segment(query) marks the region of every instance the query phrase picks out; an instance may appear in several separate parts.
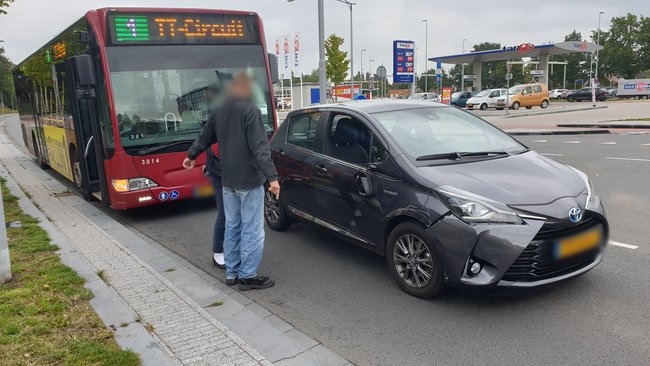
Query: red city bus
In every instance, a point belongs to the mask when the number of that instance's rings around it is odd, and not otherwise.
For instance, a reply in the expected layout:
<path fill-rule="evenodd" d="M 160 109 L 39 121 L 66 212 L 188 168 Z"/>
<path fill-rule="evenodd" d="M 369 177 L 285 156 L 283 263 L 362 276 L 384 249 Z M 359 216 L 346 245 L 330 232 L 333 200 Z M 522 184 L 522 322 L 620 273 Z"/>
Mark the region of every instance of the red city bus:
<path fill-rule="evenodd" d="M 219 10 L 152 8 L 105 8 L 89 11 L 86 15 L 13 69 L 24 143 L 43 167 L 50 167 L 76 184 L 85 198 L 95 197 L 114 209 L 121 210 L 211 194 L 210 186 L 199 170 L 183 171 L 181 164 L 187 150 L 208 118 L 209 96 L 218 94 L 238 70 L 246 71 L 255 81 L 254 103 L 259 107 L 268 133 L 272 134 L 277 126 L 272 84 L 277 81 L 277 62 L 275 55 L 267 54 L 262 22 L 258 15 L 250 12 Z M 197 164 L 205 164 L 204 155 Z"/>

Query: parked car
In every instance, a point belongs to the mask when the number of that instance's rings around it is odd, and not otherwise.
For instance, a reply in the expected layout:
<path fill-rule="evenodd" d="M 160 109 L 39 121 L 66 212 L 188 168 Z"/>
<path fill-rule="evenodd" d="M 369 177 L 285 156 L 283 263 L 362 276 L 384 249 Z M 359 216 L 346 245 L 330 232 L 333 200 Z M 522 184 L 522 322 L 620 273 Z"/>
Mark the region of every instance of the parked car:
<path fill-rule="evenodd" d="M 572 94 L 576 92 L 576 90 L 566 90 L 566 91 L 562 93 L 561 97 L 562 99 L 566 99 L 568 96 L 568 95 Z"/>
<path fill-rule="evenodd" d="M 618 92 L 617 87 L 606 87 L 605 89 L 607 90 L 609 99 L 610 98 L 614 98 L 617 97 Z"/>
<path fill-rule="evenodd" d="M 435 93 L 428 92 L 426 93 L 417 93 L 412 95 L 409 99 L 418 100 L 428 100 L 438 102 L 440 101 L 440 97 L 439 95 Z"/>
<path fill-rule="evenodd" d="M 527 84 L 517 85 L 509 89 L 509 98 L 506 96 L 502 96 L 497 99 L 497 104 L 496 109 L 501 110 L 507 107 L 514 110 L 518 110 L 522 106 L 528 109 L 530 109 L 535 106 L 539 106 L 543 109 L 547 108 L 549 104 L 549 93 L 546 87 L 546 85 L 538 83 Z"/>
<path fill-rule="evenodd" d="M 550 91 L 549 92 L 549 98 L 552 99 L 557 99 L 562 98 L 565 92 L 567 92 L 567 89 L 554 89 Z"/>
<path fill-rule="evenodd" d="M 464 107 L 466 107 L 467 100 L 471 98 L 475 93 L 467 91 L 463 91 L 465 92 L 456 92 L 452 94 L 450 103 L 455 106 L 463 108 Z"/>
<path fill-rule="evenodd" d="M 584 101 L 588 101 L 592 100 L 592 88 L 588 87 L 575 91 L 577 92 L 567 95 L 567 101 L 571 102 L 578 101 L 576 102 Z M 597 88 L 595 91 L 597 101 L 603 101 L 607 100 L 609 95 L 607 90 L 603 88 Z"/>
<path fill-rule="evenodd" d="M 474 96 L 467 100 L 466 105 L 467 109 L 471 110 L 477 107 L 482 110 L 486 110 L 489 108 L 496 108 L 496 100 L 507 92 L 507 89 L 488 89 L 482 91 L 478 93 Z"/>
<path fill-rule="evenodd" d="M 585 273 L 600 263 L 609 232 L 604 210 L 588 178 L 584 173 L 531 150 L 501 130 L 470 113 L 449 106 L 421 101 L 378 101 L 321 105 L 291 112 L 271 141 L 272 155 L 280 177 L 281 193 L 279 200 L 269 192 L 265 195 L 265 221 L 272 230 L 285 230 L 295 222 L 303 222 L 323 228 L 352 243 L 387 258 L 388 268 L 398 285 L 406 292 L 417 297 L 428 298 L 441 294 L 447 286 L 481 289 L 498 287 L 527 288 L 548 284 Z"/>

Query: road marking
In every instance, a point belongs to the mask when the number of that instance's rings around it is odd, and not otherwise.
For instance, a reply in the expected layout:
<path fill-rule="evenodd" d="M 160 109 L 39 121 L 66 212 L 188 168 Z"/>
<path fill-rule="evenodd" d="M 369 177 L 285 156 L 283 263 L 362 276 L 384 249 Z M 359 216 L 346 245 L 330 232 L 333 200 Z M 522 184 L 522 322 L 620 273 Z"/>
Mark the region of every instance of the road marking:
<path fill-rule="evenodd" d="M 633 161 L 650 162 L 650 159 L 632 158 L 628 158 L 610 157 L 606 157 L 606 159 L 611 160 L 616 160 Z"/>
<path fill-rule="evenodd" d="M 548 141 L 546 140 L 532 140 L 532 142 L 542 143 L 546 143 Z"/>
<path fill-rule="evenodd" d="M 607 145 L 615 145 L 618 143 L 614 142 L 602 142 L 598 144 Z"/>
<path fill-rule="evenodd" d="M 609 244 L 612 245 L 633 250 L 638 248 L 638 246 L 624 243 L 609 240 Z"/>
<path fill-rule="evenodd" d="M 541 153 L 542 155 L 549 156 L 556 156 L 560 157 L 565 155 L 562 154 L 552 153 Z"/>
<path fill-rule="evenodd" d="M 573 144 L 578 144 L 581 142 L 579 141 L 564 141 L 564 143 Z"/>

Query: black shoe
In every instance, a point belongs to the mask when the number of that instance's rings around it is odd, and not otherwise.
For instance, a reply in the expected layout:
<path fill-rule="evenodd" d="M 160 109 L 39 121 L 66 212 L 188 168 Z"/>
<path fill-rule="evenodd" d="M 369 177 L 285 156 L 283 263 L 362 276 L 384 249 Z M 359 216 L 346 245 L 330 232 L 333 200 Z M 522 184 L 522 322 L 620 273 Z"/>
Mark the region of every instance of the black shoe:
<path fill-rule="evenodd" d="M 236 277 L 237 278 L 231 279 L 232 278 L 227 278 L 226 282 L 227 286 L 232 286 L 236 285 L 240 283 L 240 279 Z"/>
<path fill-rule="evenodd" d="M 212 258 L 213 265 L 218 268 L 221 269 L 226 269 L 225 262 L 224 264 L 220 264 L 214 259 L 214 255 Z"/>
<path fill-rule="evenodd" d="M 265 289 L 274 286 L 274 281 L 267 277 L 261 276 L 258 276 L 250 278 L 244 279 L 240 279 L 238 287 L 240 291 L 246 291 L 254 289 Z"/>

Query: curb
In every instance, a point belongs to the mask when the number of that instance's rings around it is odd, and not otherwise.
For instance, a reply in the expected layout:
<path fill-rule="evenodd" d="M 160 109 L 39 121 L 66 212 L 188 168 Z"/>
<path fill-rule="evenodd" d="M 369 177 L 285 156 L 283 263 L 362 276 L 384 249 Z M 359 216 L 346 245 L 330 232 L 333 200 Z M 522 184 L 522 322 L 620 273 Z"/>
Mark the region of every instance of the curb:
<path fill-rule="evenodd" d="M 594 124 L 558 124 L 557 127 L 581 128 L 595 128 L 616 129 L 618 128 L 623 129 L 650 129 L 650 124 L 610 124 L 596 123 Z"/>
<path fill-rule="evenodd" d="M 564 113 L 568 113 L 582 111 L 602 109 L 607 109 L 609 106 L 597 106 L 595 107 L 589 107 L 573 109 L 565 110 L 560 110 L 552 111 L 537 113 L 530 113 L 514 115 L 500 116 L 503 118 L 514 118 L 529 117 L 541 115 L 547 115 Z M 488 116 L 491 117 L 493 116 Z"/>
<path fill-rule="evenodd" d="M 511 131 L 505 130 L 509 135 L 516 136 L 539 135 L 565 135 L 588 134 L 610 134 L 610 131 L 605 129 L 592 129 L 590 130 L 552 130 L 530 131 Z"/>

